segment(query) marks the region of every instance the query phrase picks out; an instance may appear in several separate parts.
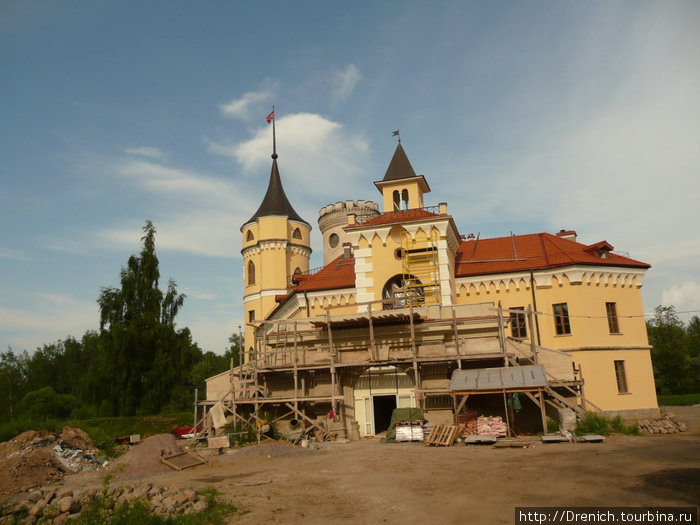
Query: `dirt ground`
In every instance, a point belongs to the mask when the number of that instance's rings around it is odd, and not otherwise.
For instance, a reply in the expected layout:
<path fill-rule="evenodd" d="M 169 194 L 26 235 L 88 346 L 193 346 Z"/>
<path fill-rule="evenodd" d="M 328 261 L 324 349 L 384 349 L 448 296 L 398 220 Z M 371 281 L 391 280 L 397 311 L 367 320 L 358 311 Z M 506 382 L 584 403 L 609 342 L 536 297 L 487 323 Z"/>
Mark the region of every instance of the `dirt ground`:
<path fill-rule="evenodd" d="M 612 436 L 600 444 L 535 444 L 531 447 L 497 449 L 487 446 L 428 447 L 421 444 L 382 444 L 375 440 L 341 444 L 325 444 L 318 450 L 308 450 L 274 443 L 238 450 L 210 458 L 209 464 L 189 470 L 148 477 L 142 480 L 183 488 L 215 487 L 247 513 L 232 519 L 231 523 L 257 524 L 271 521 L 282 523 L 497 523 L 512 524 L 515 506 L 697 506 L 700 500 L 700 407 L 669 407 L 664 411 L 672 412 L 688 424 L 688 432 L 669 435 Z M 67 477 L 65 484 L 87 484 L 97 479 L 94 473 Z"/>

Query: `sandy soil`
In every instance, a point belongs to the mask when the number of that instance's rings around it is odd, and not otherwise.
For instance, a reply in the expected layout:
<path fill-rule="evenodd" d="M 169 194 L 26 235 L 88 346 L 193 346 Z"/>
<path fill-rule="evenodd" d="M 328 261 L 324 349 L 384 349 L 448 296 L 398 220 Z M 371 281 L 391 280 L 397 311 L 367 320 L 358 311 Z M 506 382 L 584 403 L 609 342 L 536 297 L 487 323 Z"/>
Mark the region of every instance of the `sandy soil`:
<path fill-rule="evenodd" d="M 536 444 L 529 448 L 496 449 L 488 446 L 458 446 L 438 448 L 417 444 L 382 444 L 374 440 L 345 444 L 327 444 L 317 451 L 272 444 L 213 457 L 208 464 L 194 469 L 148 477 L 143 480 L 184 488 L 215 487 L 248 513 L 232 519 L 231 523 L 260 523 L 272 521 L 282 523 L 504 523 L 513 524 L 515 506 L 697 506 L 700 501 L 700 407 L 674 407 L 668 409 L 689 425 L 689 432 L 669 435 L 613 436 L 601 444 Z M 68 477 L 65 484 L 87 483 L 90 478 L 87 474 Z"/>

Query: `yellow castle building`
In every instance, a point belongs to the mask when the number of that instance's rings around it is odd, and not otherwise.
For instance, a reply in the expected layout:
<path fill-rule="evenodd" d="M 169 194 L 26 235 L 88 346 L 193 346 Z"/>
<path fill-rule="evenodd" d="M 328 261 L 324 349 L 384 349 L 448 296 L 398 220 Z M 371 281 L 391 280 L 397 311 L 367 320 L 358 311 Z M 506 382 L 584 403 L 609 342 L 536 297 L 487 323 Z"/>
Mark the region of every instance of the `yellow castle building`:
<path fill-rule="evenodd" d="M 380 194 L 379 205 L 369 201 L 344 201 L 321 208 L 318 220 L 323 235 L 324 267 L 309 272 L 311 226 L 297 214 L 285 194 L 274 152 L 268 188 L 257 212 L 241 227 L 245 290 L 245 353 L 241 366 L 207 380 L 207 399 L 199 404 L 214 416 L 215 425 L 254 421 L 260 411 L 291 414 L 291 424 L 301 423 L 356 438 L 386 431 L 393 408 L 418 407 L 432 423 L 457 421 L 467 413 L 505 415 L 511 433 L 542 430 L 546 414 L 561 419 L 590 409 L 637 419 L 658 411 L 640 289 L 649 265 L 613 251 L 609 242 L 580 243 L 574 230 L 484 239 L 461 235 L 445 203 L 425 206 L 430 187 L 425 177 L 416 174 L 399 140 L 383 179 L 373 182 Z M 509 406 L 523 405 L 517 416 Z"/>

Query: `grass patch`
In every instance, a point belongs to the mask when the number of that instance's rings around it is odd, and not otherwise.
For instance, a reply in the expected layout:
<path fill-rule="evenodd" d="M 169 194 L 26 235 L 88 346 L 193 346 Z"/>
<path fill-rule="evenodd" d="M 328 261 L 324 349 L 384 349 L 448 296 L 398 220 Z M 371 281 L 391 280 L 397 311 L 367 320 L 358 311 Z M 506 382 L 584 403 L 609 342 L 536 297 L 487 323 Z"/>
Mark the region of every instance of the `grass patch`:
<path fill-rule="evenodd" d="M 575 432 L 577 435 L 590 434 L 599 434 L 608 436 L 614 433 L 638 435 L 640 432 L 638 424 L 626 424 L 620 416 L 611 417 L 593 412 L 588 412 L 585 416 L 578 421 Z"/>
<path fill-rule="evenodd" d="M 152 513 L 150 503 L 144 499 L 137 499 L 125 504 L 112 508 L 114 502 L 104 495 L 98 498 L 94 499 L 81 510 L 80 517 L 70 522 L 75 525 L 131 525 L 135 524 L 144 525 L 188 525 L 209 524 L 214 525 L 223 524 L 228 516 L 238 513 L 236 506 L 221 499 L 220 494 L 216 489 L 210 488 L 200 492 L 200 496 L 204 497 L 208 504 L 208 508 L 201 512 L 186 515 L 182 514 L 163 517 Z"/>
<path fill-rule="evenodd" d="M 696 393 L 692 394 L 666 395 L 657 395 L 658 406 L 689 406 L 693 405 L 700 404 L 700 393 Z"/>

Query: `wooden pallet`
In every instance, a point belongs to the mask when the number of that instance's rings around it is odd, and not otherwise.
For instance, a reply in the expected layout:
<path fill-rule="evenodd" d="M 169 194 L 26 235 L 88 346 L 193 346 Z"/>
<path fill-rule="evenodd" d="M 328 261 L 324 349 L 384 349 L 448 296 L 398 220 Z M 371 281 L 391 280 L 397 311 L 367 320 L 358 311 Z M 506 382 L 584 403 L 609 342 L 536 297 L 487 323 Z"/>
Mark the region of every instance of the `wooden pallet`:
<path fill-rule="evenodd" d="M 169 455 L 161 458 L 161 462 L 173 469 L 179 471 L 184 469 L 191 468 L 206 463 L 204 459 L 190 451 L 186 451 Z"/>
<path fill-rule="evenodd" d="M 430 446 L 452 446 L 458 434 L 458 427 L 454 425 L 437 424 L 432 429 L 425 443 Z"/>

